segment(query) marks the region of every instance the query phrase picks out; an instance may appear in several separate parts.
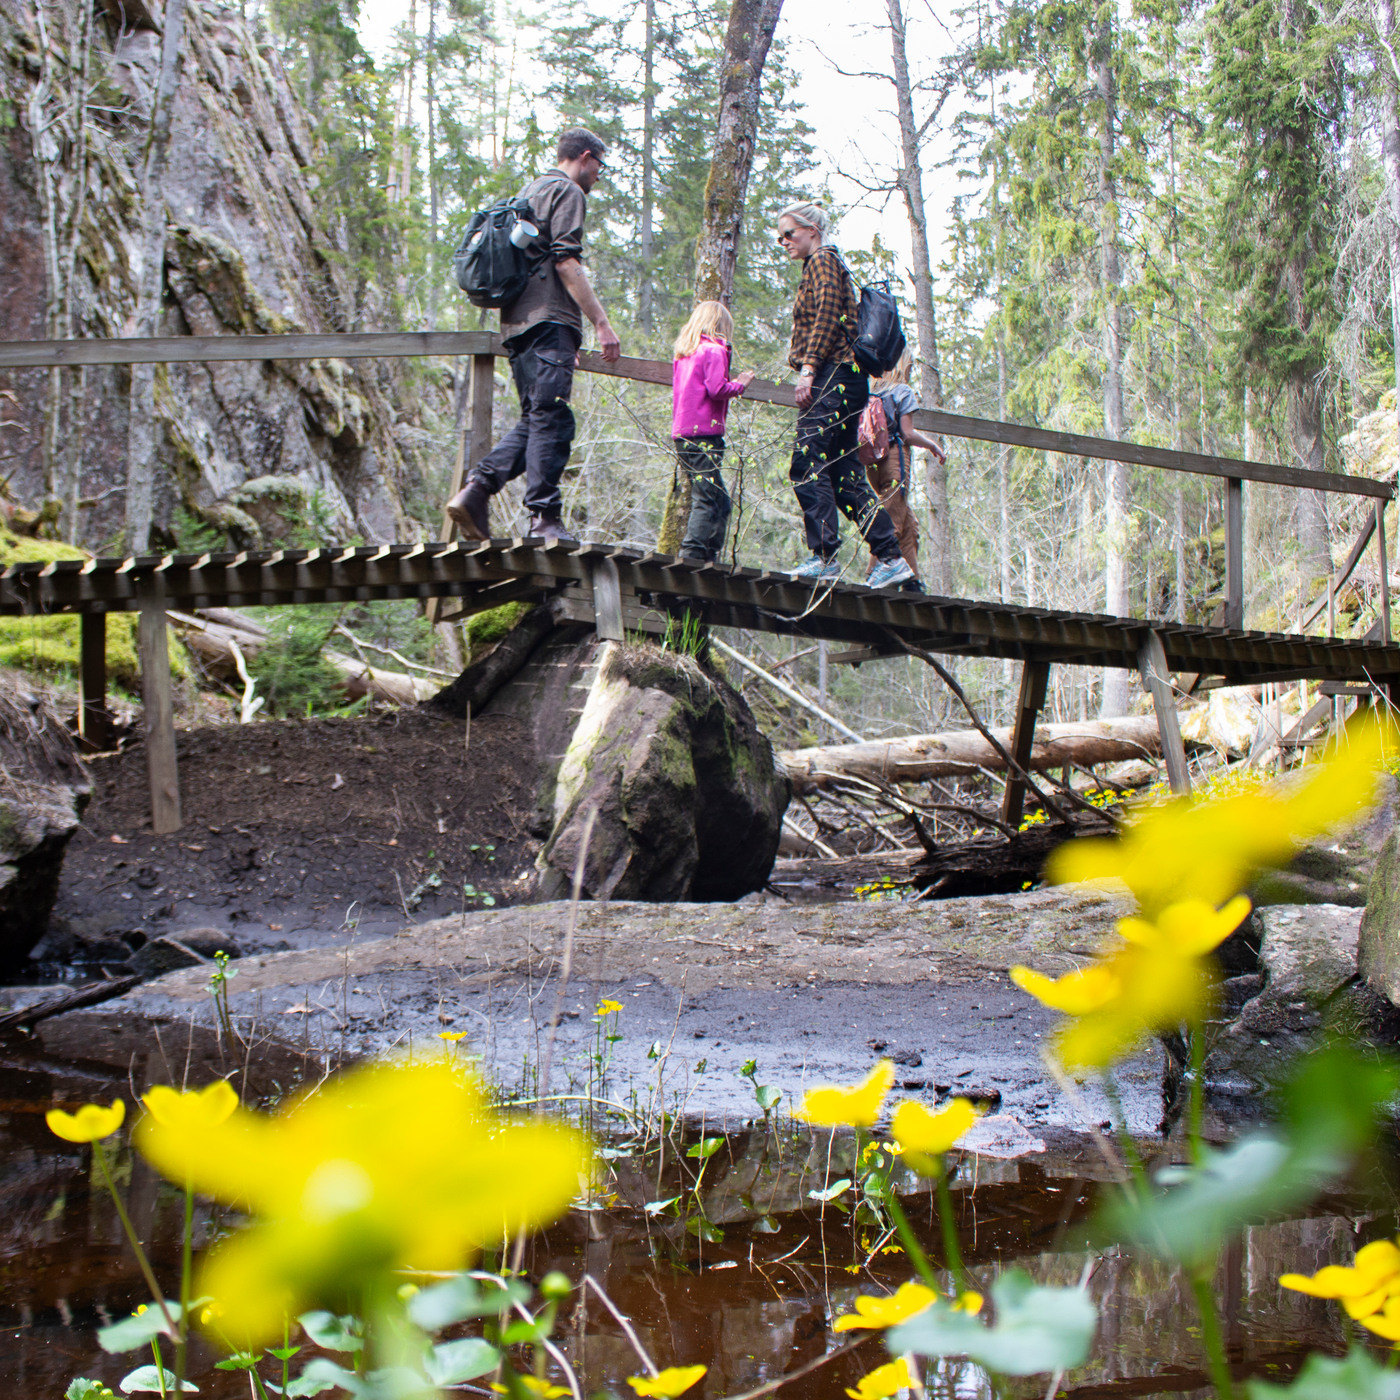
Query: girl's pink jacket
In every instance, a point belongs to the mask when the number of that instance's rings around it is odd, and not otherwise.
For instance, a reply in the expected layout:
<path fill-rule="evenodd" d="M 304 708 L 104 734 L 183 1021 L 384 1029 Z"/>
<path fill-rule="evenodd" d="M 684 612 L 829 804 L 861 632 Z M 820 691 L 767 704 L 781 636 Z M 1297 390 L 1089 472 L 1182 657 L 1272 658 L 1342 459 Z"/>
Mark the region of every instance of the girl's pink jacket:
<path fill-rule="evenodd" d="M 694 355 L 674 360 L 672 438 L 711 436 L 720 436 L 724 433 L 729 400 L 744 394 L 744 384 L 728 378 L 731 349 L 724 341 L 704 335 Z"/>

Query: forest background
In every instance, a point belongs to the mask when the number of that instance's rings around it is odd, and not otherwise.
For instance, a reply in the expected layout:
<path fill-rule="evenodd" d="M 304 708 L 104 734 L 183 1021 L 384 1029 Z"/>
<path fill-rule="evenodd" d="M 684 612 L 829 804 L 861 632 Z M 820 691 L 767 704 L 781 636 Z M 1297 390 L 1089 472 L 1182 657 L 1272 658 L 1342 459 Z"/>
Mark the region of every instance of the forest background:
<path fill-rule="evenodd" d="M 826 8 L 788 0 L 763 72 L 759 135 L 734 286 L 735 364 L 782 379 L 795 270 L 772 239 L 777 210 L 798 197 L 826 200 L 859 277 L 892 276 L 903 297 L 923 404 L 979 416 L 1326 470 L 1395 472 L 1395 282 L 1400 275 L 1400 80 L 1389 0 L 1220 0 L 1216 3 L 984 0 L 957 10 L 906 0 L 833 24 Z M 295 114 L 281 113 L 314 205 L 316 267 L 282 269 L 288 307 L 243 315 L 243 329 L 473 329 L 494 324 L 450 286 L 450 256 L 469 213 L 548 166 L 559 127 L 586 123 L 612 144 L 608 175 L 591 197 L 586 262 L 629 355 L 663 359 L 691 304 L 705 187 L 715 140 L 726 0 L 421 0 L 360 15 L 356 0 L 269 0 L 230 11 L 193 0 L 185 85 L 239 47 L 225 32 L 236 25 Z M 945 470 L 921 453 L 912 484 L 927 585 L 936 592 L 1077 610 L 1206 622 L 1223 590 L 1222 490 L 1215 480 L 958 440 Z M 7 142 L 47 247 L 45 319 L 29 336 L 133 333 L 104 299 L 87 225 L 112 212 L 91 172 L 97 147 L 138 173 L 148 126 L 129 51 L 129 9 L 79 0 L 7 0 Z M 350 381 L 324 366 L 302 396 L 331 402 L 338 444 L 352 403 L 378 425 L 355 460 L 367 508 L 315 490 L 241 484 L 213 495 L 183 467 L 179 379 L 156 376 L 156 431 L 167 449 L 145 530 L 151 546 L 191 548 L 266 539 L 434 538 L 467 410 L 467 364 L 407 360 Z M 585 538 L 653 546 L 673 472 L 665 391 L 585 374 L 577 390 L 578 435 L 565 486 L 568 518 Z M 118 453 L 98 451 L 104 391 L 70 385 L 1 445 L 13 498 L 50 516 L 42 527 L 104 553 L 132 540 Z M 1362 508 L 1345 499 L 1246 483 L 1246 624 L 1290 628 L 1355 533 Z M 728 553 L 743 564 L 790 565 L 805 555 L 786 473 L 792 414 L 741 402 L 731 415 L 728 466 L 737 505 Z M 863 734 L 928 731 L 954 723 L 946 692 L 918 661 L 829 670 L 815 648 L 785 670 Z M 172 205 L 160 329 L 199 330 L 186 285 L 229 252 Z M 1119 711 L 1130 702 L 1125 676 L 1058 667 L 1049 704 L 1056 719 Z M 1010 713 L 1016 675 L 1008 663 L 962 660 L 959 674 L 989 718 Z M 1339 606 L 1338 631 L 1362 631 L 1372 620 L 1378 577 L 1364 564 Z M 750 696 L 786 744 L 802 739 L 808 722 L 759 689 Z M 12 421 L 45 391 L 34 372 L 6 380 Z M 829 110 L 815 123 L 798 90 L 841 107 L 843 140 L 833 143 Z M 743 649 L 769 665 L 805 648 L 745 637 Z M 496 424 L 515 410 L 503 362 L 497 364 Z M 864 61 L 876 33 L 883 62 L 835 81 L 854 53 Z M 127 220 L 145 220 L 139 178 L 127 181 Z M 863 558 L 847 538 L 847 576 L 863 577 Z"/>

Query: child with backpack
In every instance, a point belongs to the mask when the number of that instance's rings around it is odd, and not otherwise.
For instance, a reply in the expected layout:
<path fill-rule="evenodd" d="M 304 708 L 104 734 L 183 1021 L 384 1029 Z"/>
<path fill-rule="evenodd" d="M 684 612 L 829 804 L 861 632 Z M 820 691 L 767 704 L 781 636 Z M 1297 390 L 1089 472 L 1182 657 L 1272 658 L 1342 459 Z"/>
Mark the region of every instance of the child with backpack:
<path fill-rule="evenodd" d="M 692 488 L 692 504 L 681 548 L 681 558 L 709 562 L 715 562 L 722 551 L 732 504 L 720 473 L 725 447 L 724 433 L 730 400 L 742 395 L 755 374 L 747 370 L 730 379 L 732 315 L 719 301 L 704 301 L 697 305 L 674 343 L 672 434 L 680 466 L 687 472 Z"/>
<path fill-rule="evenodd" d="M 917 396 L 908 383 L 913 355 L 906 349 L 895 368 L 871 383 L 872 394 L 858 429 L 858 454 L 873 493 L 890 518 L 902 556 L 916 576 L 906 587 L 922 592 L 917 582 L 919 527 L 907 500 L 911 448 L 920 447 L 946 462 L 946 456 L 936 442 L 914 429 L 911 415 L 920 408 Z M 870 573 L 880 562 L 872 555 Z"/>

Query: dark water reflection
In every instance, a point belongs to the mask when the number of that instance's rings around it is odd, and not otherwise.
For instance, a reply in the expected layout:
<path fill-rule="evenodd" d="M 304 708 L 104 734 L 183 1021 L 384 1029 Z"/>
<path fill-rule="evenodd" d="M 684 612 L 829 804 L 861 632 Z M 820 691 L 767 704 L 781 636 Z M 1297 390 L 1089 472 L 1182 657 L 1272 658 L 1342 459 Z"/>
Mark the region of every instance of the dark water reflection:
<path fill-rule="evenodd" d="M 871 1224 L 813 1202 L 806 1193 L 849 1166 L 840 1142 L 752 1133 L 735 1135 L 707 1164 L 703 1199 L 709 1226 L 645 1212 L 645 1202 L 673 1195 L 693 1161 L 622 1156 L 614 1160 L 609 1209 L 576 1212 L 531 1243 L 526 1267 L 536 1278 L 552 1267 L 602 1282 L 661 1366 L 705 1362 L 711 1371 L 697 1397 L 734 1395 L 780 1377 L 850 1341 L 831 1327 L 859 1292 L 887 1292 L 910 1275 L 904 1260 Z M 57 1141 L 43 1123 L 47 1108 L 137 1093 L 153 1082 L 202 1082 L 242 1067 L 224 1063 L 215 1040 L 168 1026 L 158 1039 L 114 1021 L 69 1017 L 82 1025 L 48 1029 L 40 1047 L 9 1040 L 0 1047 L 0 1394 L 59 1397 L 76 1374 L 115 1382 L 138 1360 L 105 1356 L 96 1345 L 95 1329 L 126 1314 L 146 1297 L 116 1216 L 85 1151 Z M 1087 1268 L 1103 1322 L 1090 1364 L 1063 1379 L 1061 1392 L 1077 1397 L 1206 1393 L 1194 1306 L 1177 1274 L 1153 1262 L 1087 1248 L 1086 1221 L 1104 1172 L 1096 1156 L 1072 1146 L 1010 1163 L 977 1158 L 956 1184 L 961 1238 L 969 1264 L 988 1282 L 999 1264 L 1018 1260 L 1043 1282 L 1075 1285 Z M 1222 1263 L 1216 1282 L 1232 1354 L 1242 1373 L 1287 1376 L 1308 1347 L 1340 1352 L 1345 1345 L 1335 1306 L 1279 1290 L 1277 1275 L 1349 1259 L 1357 1243 L 1385 1230 L 1335 1203 L 1322 1214 L 1252 1229 Z M 624 1379 L 641 1369 L 619 1327 L 595 1301 L 563 1314 L 560 1343 L 581 1369 L 587 1388 L 630 1394 Z M 152 1244 L 157 1272 L 176 1287 L 180 1198 L 122 1146 L 113 1153 L 139 1230 Z M 885 1356 L 877 1338 L 782 1393 L 833 1400 Z M 244 1097 L 278 1093 L 321 1066 L 264 1046 Z M 935 1397 L 989 1397 L 987 1378 L 975 1367 L 948 1361 L 928 1379 Z M 247 1378 L 213 1369 L 214 1354 L 197 1347 L 191 1376 L 213 1400 L 249 1394 Z M 938 1229 L 926 1194 L 906 1200 L 916 1228 L 934 1253 Z M 1002 1392 L 1019 1397 L 1045 1394 L 1043 1376 Z M 222 1222 L 205 1210 L 198 1219 L 201 1240 Z"/>

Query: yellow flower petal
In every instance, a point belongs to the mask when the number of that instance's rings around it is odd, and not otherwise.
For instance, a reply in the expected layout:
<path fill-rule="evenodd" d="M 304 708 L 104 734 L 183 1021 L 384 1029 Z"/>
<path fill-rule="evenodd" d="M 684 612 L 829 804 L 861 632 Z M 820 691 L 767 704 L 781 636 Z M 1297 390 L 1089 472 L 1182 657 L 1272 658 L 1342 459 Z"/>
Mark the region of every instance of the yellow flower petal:
<path fill-rule="evenodd" d="M 968 1290 L 959 1295 L 953 1306 L 953 1311 L 960 1312 L 970 1315 L 976 1315 L 981 1312 L 984 1300 L 982 1295 L 974 1291 Z"/>
<path fill-rule="evenodd" d="M 60 1138 L 73 1143 L 90 1143 L 108 1137 L 118 1129 L 124 1121 L 125 1105 L 123 1100 L 117 1098 L 108 1109 L 96 1104 L 85 1104 L 72 1114 L 56 1109 L 46 1112 L 46 1122 L 51 1131 Z"/>
<path fill-rule="evenodd" d="M 1013 966 L 1009 971 L 1010 978 L 1015 985 L 1050 1008 L 1075 1016 L 1083 1015 L 1098 1009 L 1112 1000 L 1121 992 L 1121 984 L 1105 964 L 1096 963 L 1056 979 L 1051 979 L 1024 966 Z"/>
<path fill-rule="evenodd" d="M 923 1311 L 938 1300 L 939 1295 L 925 1285 L 915 1282 L 906 1282 L 892 1295 L 884 1297 L 860 1295 L 854 1300 L 855 1313 L 842 1316 L 834 1322 L 834 1331 L 840 1331 L 887 1328 L 898 1324 Z"/>
<path fill-rule="evenodd" d="M 621 1011 L 623 1007 L 621 1003 L 612 999 L 604 999 L 597 1005 L 595 1012 L 595 1016 L 601 1017 Z"/>
<path fill-rule="evenodd" d="M 445 1031 L 438 1034 L 438 1038 L 446 1042 L 455 1043 L 461 1041 L 465 1036 L 467 1032 L 449 1032 Z"/>
<path fill-rule="evenodd" d="M 861 1084 L 851 1087 L 825 1086 L 807 1091 L 800 1106 L 794 1112 L 794 1117 L 818 1126 L 871 1128 L 878 1119 L 886 1097 L 894 1079 L 894 1066 L 891 1060 L 881 1059 Z"/>
<path fill-rule="evenodd" d="M 846 1394 L 854 1400 L 886 1400 L 900 1391 L 911 1388 L 914 1383 L 907 1359 L 902 1357 L 896 1361 L 876 1368 L 862 1377 L 854 1389 L 847 1387 Z"/>
<path fill-rule="evenodd" d="M 628 1377 L 628 1383 L 639 1397 L 654 1397 L 658 1400 L 673 1400 L 695 1385 L 707 1372 L 707 1366 L 699 1364 L 690 1366 L 664 1368 L 656 1377 Z"/>
<path fill-rule="evenodd" d="M 165 1085 L 153 1086 L 143 1097 L 142 1102 L 157 1122 L 167 1127 L 196 1130 L 216 1127 L 227 1120 L 239 1107 L 238 1095 L 228 1081 L 219 1080 L 199 1090 L 181 1091 Z"/>
<path fill-rule="evenodd" d="M 892 1123 L 892 1131 L 903 1152 L 938 1158 L 954 1147 L 981 1115 L 968 1099 L 959 1097 L 952 1100 L 940 1110 L 931 1113 L 921 1102 L 905 1100 L 896 1108 Z"/>

